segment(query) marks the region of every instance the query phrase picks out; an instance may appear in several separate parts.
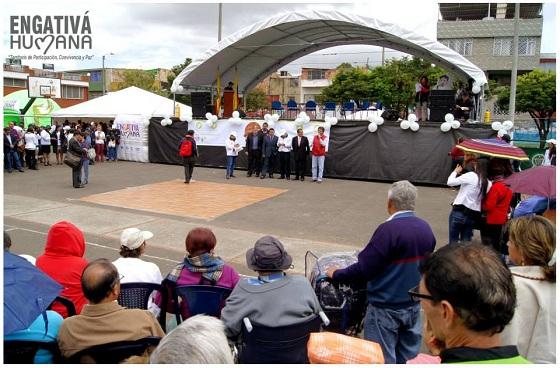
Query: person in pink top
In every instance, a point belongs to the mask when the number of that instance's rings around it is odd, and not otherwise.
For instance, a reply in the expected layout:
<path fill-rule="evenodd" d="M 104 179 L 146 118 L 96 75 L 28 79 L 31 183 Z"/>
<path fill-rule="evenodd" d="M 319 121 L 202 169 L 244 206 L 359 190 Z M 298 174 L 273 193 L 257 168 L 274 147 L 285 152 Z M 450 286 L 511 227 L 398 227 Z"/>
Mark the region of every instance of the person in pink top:
<path fill-rule="evenodd" d="M 224 287 L 233 289 L 239 280 L 240 277 L 233 267 L 229 266 L 219 257 L 214 254 L 214 250 L 217 242 L 216 238 L 213 232 L 207 228 L 199 227 L 191 230 L 188 234 L 185 242 L 187 254 L 182 263 L 179 264 L 164 278 L 170 282 L 166 283 L 168 290 L 169 299 L 167 303 L 167 312 L 174 313 L 174 307 L 172 297 L 173 293 L 172 289 L 176 286 L 199 285 L 211 285 Z M 181 313 L 183 320 L 189 317 L 190 313 L 186 305 L 181 303 Z M 156 304 L 160 306 L 162 305 L 161 295 L 159 293 L 155 299 Z"/>

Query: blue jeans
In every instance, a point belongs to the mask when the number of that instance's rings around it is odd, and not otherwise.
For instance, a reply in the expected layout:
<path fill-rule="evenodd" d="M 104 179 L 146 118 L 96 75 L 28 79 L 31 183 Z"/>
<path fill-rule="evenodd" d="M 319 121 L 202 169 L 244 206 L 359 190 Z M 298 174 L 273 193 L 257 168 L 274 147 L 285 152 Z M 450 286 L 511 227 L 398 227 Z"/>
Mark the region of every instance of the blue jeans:
<path fill-rule="evenodd" d="M 473 236 L 473 232 L 474 220 L 466 213 L 453 208 L 449 216 L 449 244 L 459 242 L 470 242 Z"/>
<path fill-rule="evenodd" d="M 366 315 L 364 321 L 364 339 L 379 343 L 383 351 L 385 364 L 402 364 L 418 355 L 421 346 L 422 338 L 422 322 L 420 316 L 420 305 L 399 309 L 380 308 L 368 304 Z"/>
<path fill-rule="evenodd" d="M 83 159 L 82 162 L 82 169 L 81 184 L 83 185 L 88 183 L 89 173 L 89 164 L 90 160 L 88 159 Z"/>
<path fill-rule="evenodd" d="M 325 156 L 316 156 L 312 155 L 312 179 L 315 180 L 322 181 L 323 175 Z"/>
<path fill-rule="evenodd" d="M 234 172 L 235 164 L 237 156 L 229 156 L 228 154 L 227 158 L 226 171 L 226 175 L 228 176 L 232 176 Z"/>
<path fill-rule="evenodd" d="M 111 160 L 115 161 L 117 157 L 117 154 L 116 147 L 108 147 L 108 160 Z"/>
<path fill-rule="evenodd" d="M 7 159 L 6 162 L 7 169 L 10 173 L 12 171 L 14 167 L 18 170 L 22 170 L 21 162 L 20 162 L 18 153 L 16 149 L 10 149 L 9 152 L 5 153 Z"/>

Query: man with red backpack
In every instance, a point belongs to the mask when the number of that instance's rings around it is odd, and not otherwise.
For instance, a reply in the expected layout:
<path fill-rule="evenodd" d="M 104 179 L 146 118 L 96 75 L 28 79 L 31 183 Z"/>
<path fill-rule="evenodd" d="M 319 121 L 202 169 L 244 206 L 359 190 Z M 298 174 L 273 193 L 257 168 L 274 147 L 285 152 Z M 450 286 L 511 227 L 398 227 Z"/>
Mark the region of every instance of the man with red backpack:
<path fill-rule="evenodd" d="M 194 167 L 196 161 L 196 157 L 198 157 L 198 153 L 196 143 L 194 137 L 194 130 L 188 130 L 184 138 L 181 139 L 179 146 L 179 155 L 182 157 L 185 174 L 185 183 L 189 184 L 191 180 Z"/>

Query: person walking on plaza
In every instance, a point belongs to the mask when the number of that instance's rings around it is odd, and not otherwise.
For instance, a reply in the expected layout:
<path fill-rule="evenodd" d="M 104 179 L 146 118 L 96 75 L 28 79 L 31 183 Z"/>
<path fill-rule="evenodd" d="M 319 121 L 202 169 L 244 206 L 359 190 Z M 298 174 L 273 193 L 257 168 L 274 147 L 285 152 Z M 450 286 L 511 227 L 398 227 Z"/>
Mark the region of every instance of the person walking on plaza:
<path fill-rule="evenodd" d="M 262 153 L 263 162 L 260 179 L 264 179 L 268 171 L 269 178 L 273 178 L 273 173 L 274 169 L 275 161 L 278 152 L 277 141 L 278 143 L 278 138 L 275 134 L 274 128 L 270 128 L 264 138 L 263 142 Z"/>
<path fill-rule="evenodd" d="M 51 140 L 51 137 L 49 133 L 45 127 L 41 127 L 40 130 L 40 154 L 41 154 L 43 158 L 43 162 L 44 166 L 52 166 L 50 163 Z"/>
<path fill-rule="evenodd" d="M 299 180 L 304 181 L 305 172 L 306 168 L 307 158 L 310 152 L 309 142 L 307 138 L 303 134 L 303 129 L 299 128 L 297 131 L 297 136 L 292 139 L 292 144 L 293 154 L 295 166 L 295 178 L 292 180 Z"/>
<path fill-rule="evenodd" d="M 256 177 L 260 177 L 261 167 L 261 161 L 263 141 L 263 136 L 259 127 L 255 126 L 252 133 L 247 136 L 246 141 L 246 152 L 248 155 L 248 166 L 247 177 L 251 177 L 254 171 Z"/>
<path fill-rule="evenodd" d="M 318 134 L 314 136 L 311 149 L 312 157 L 312 178 L 314 182 L 321 183 L 323 178 L 323 174 L 327 141 L 327 137 L 324 133 L 325 129 L 322 127 L 318 127 Z"/>
<path fill-rule="evenodd" d="M 84 149 L 80 146 L 84 139 L 81 132 L 77 129 L 73 134 L 72 138 L 69 141 L 69 145 L 67 154 L 72 154 L 81 158 L 83 157 Z M 74 188 L 82 188 L 84 187 L 81 181 L 82 160 L 81 159 L 79 163 L 76 167 L 72 167 L 72 180 Z"/>
<path fill-rule="evenodd" d="M 225 143 L 226 153 L 226 160 L 227 158 L 226 167 L 226 179 L 230 180 L 230 177 L 235 177 L 234 174 L 235 165 L 238 154 L 242 149 L 241 145 L 236 142 L 237 136 L 236 132 L 231 132 L 228 138 Z"/>
<path fill-rule="evenodd" d="M 95 161 L 103 162 L 104 160 L 105 138 L 105 134 L 102 129 L 102 127 L 99 123 L 95 132 L 95 144 L 96 156 Z"/>
<path fill-rule="evenodd" d="M 21 164 L 17 150 L 17 138 L 15 141 L 14 138 L 10 133 L 10 130 L 7 126 L 4 130 L 4 152 L 6 168 L 9 173 L 13 170 L 14 166 L 20 173 L 24 171 Z"/>
<path fill-rule="evenodd" d="M 38 170 L 37 166 L 36 151 L 38 147 L 39 143 L 36 135 L 34 131 L 33 127 L 29 127 L 26 132 L 24 136 L 25 144 L 25 159 L 28 169 L 34 170 Z"/>
<path fill-rule="evenodd" d="M 292 148 L 291 139 L 288 138 L 288 134 L 285 129 L 280 132 L 280 137 L 277 144 L 279 153 L 280 169 L 280 175 L 281 175 L 279 179 L 285 179 L 290 180 L 290 153 Z"/>
<path fill-rule="evenodd" d="M 378 226 L 367 245 L 358 255 L 358 262 L 344 269 L 333 267 L 327 268 L 327 276 L 337 283 L 350 284 L 362 284 L 367 282 L 368 305 L 364 323 L 364 338 L 381 344 L 386 364 L 399 364 L 416 357 L 421 347 L 422 335 L 422 328 L 419 302 L 411 300 L 407 291 L 418 285 L 420 280 L 419 265 L 424 258 L 434 251 L 436 240 L 430 225 L 415 215 L 415 207 L 417 196 L 417 188 L 407 181 L 400 181 L 392 184 L 388 192 L 387 209 L 390 216 L 384 223 Z"/>
<path fill-rule="evenodd" d="M 181 139 L 179 145 L 179 154 L 183 161 L 185 179 L 184 183 L 189 184 L 191 181 L 195 163 L 198 156 L 197 146 L 194 137 L 194 130 L 188 130 L 184 138 Z"/>

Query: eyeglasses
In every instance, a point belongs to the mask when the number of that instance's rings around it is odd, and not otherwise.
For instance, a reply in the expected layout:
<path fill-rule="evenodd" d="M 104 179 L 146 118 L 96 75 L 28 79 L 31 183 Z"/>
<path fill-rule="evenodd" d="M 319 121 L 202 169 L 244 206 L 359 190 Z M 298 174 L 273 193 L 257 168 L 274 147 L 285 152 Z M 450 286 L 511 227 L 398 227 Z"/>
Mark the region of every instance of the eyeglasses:
<path fill-rule="evenodd" d="M 416 302 L 420 302 L 422 300 L 420 299 L 425 299 L 433 301 L 437 300 L 433 297 L 433 296 L 425 294 L 420 293 L 419 290 L 419 285 L 417 285 L 409 290 L 408 293 L 412 300 Z"/>

